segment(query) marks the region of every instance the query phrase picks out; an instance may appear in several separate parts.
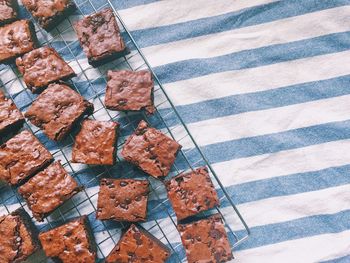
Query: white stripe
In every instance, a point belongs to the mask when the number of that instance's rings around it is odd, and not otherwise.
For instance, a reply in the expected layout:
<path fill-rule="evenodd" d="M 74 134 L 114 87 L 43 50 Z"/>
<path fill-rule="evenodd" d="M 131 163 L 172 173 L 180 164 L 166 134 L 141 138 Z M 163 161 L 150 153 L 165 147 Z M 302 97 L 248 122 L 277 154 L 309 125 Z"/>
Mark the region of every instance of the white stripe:
<path fill-rule="evenodd" d="M 119 12 L 127 26 L 131 30 L 138 30 L 147 28 L 163 26 L 175 23 L 180 23 L 188 21 L 220 15 L 240 10 L 246 8 L 252 7 L 277 1 L 275 0 L 248 0 L 200 0 L 192 1 L 184 0 L 165 0 L 161 1 L 157 1 L 146 5 L 132 7 L 132 8 L 121 10 Z"/>
<path fill-rule="evenodd" d="M 217 73 L 191 79 L 169 83 L 165 85 L 167 92 L 175 105 L 182 105 L 194 103 L 206 100 L 214 99 L 232 95 L 269 90 L 281 87 L 303 83 L 311 81 L 322 80 L 345 75 L 350 73 L 350 68 L 343 65 L 350 65 L 350 51 L 336 53 L 284 62 L 260 67 L 240 70 Z"/>
<path fill-rule="evenodd" d="M 281 107 L 264 110 L 248 112 L 230 116 L 202 121 L 195 123 L 189 124 L 189 127 L 196 140 L 201 146 L 232 140 L 274 133 L 316 125 L 324 124 L 330 122 L 344 121 L 350 119 L 350 109 L 349 105 L 350 99 L 350 95 L 345 95 L 337 97 L 303 103 Z"/>
<path fill-rule="evenodd" d="M 349 254 L 350 248 L 350 242 L 345 241 L 350 239 L 350 230 L 349 230 L 338 233 L 333 233 L 320 235 L 278 243 L 246 250 L 237 251 L 235 254 L 235 260 L 232 262 L 245 263 L 259 263 L 263 262 L 276 263 L 303 263 L 316 262 L 328 260 L 341 257 Z"/>
<path fill-rule="evenodd" d="M 350 6 L 340 7 L 325 10 L 266 23 L 204 36 L 148 47 L 143 49 L 144 52 L 152 66 L 154 67 L 178 61 L 200 58 L 209 58 L 255 48 L 301 40 L 320 36 L 338 32 L 350 31 Z"/>
<path fill-rule="evenodd" d="M 274 197 L 247 203 L 237 206 L 249 226 L 252 227 L 260 226 L 294 220 L 300 218 L 322 214 L 331 214 L 350 209 L 350 185 L 344 185 L 342 186 L 334 187 L 321 190 L 308 192 L 285 196 Z"/>
<path fill-rule="evenodd" d="M 350 140 L 340 140 L 316 145 L 273 153 L 244 158 L 237 159 L 225 162 L 217 163 L 213 165 L 223 184 L 227 186 L 276 177 L 290 174 L 314 171 L 332 167 L 345 165 L 350 163 L 350 157 L 349 153 L 350 145 Z"/>

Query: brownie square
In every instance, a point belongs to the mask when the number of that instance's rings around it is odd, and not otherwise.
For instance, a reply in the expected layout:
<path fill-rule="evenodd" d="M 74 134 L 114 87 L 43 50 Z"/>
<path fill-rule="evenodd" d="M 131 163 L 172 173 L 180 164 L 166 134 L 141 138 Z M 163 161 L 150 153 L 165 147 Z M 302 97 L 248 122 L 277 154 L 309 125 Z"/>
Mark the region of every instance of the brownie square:
<path fill-rule="evenodd" d="M 168 192 L 168 196 L 176 215 L 179 220 L 198 214 L 199 212 L 207 210 L 219 205 L 219 199 L 217 193 L 208 173 L 207 167 L 202 167 L 191 172 L 179 175 L 173 178 L 166 182 L 166 187 Z"/>
<path fill-rule="evenodd" d="M 137 166 L 143 171 L 156 178 L 162 178 L 167 176 L 176 158 L 177 153 L 182 147 L 175 141 L 154 128 L 149 127 L 145 121 L 141 121 L 138 126 L 134 134 L 128 138 L 122 150 L 122 155 L 126 161 L 130 162 Z"/>
<path fill-rule="evenodd" d="M 39 48 L 32 51 L 19 58 L 16 59 L 16 64 L 20 72 L 23 76 L 23 79 L 29 89 L 34 93 L 38 93 L 42 91 L 46 86 L 55 81 L 68 79 L 75 76 L 75 72 L 73 70 L 60 56 L 53 48 L 46 46 Z"/>
<path fill-rule="evenodd" d="M 94 108 L 92 103 L 90 103 L 79 94 L 73 90 L 68 85 L 61 83 L 54 83 L 49 85 L 47 89 L 42 92 L 35 100 L 28 110 L 25 115 L 34 125 L 42 129 L 45 134 L 52 140 L 58 141 L 64 138 L 70 131 L 73 125 L 84 115 L 92 114 Z"/>
<path fill-rule="evenodd" d="M 18 13 L 18 4 L 17 0 L 0 0 L 0 25 L 1 25 L 12 22 L 17 19 Z"/>
<path fill-rule="evenodd" d="M 97 211 L 96 217 L 101 220 L 112 219 L 119 221 L 128 221 L 130 222 L 145 221 L 147 214 L 147 205 L 149 190 L 149 182 L 146 180 L 120 179 L 102 179 L 100 183 L 100 188 L 98 196 Z"/>
<path fill-rule="evenodd" d="M 88 221 L 87 216 L 82 216 L 56 228 L 50 230 L 39 234 L 39 238 L 46 256 L 53 258 L 56 262 L 69 263 L 76 262 L 95 263 L 96 255 L 96 250 L 95 243 L 92 236 Z"/>
<path fill-rule="evenodd" d="M 229 241 L 220 215 L 218 213 L 207 218 L 188 224 L 179 224 L 178 227 L 183 245 L 185 247 L 188 263 L 203 262 L 218 262 L 216 263 L 225 262 L 231 260 L 233 257 Z"/>
<path fill-rule="evenodd" d="M 82 187 L 78 186 L 77 182 L 68 174 L 59 161 L 57 161 L 49 166 L 44 170 L 38 173 L 18 189 L 19 193 L 23 196 L 26 201 L 28 206 L 32 212 L 35 219 L 42 221 L 48 215 L 67 200 L 77 193 L 82 190 Z"/>
<path fill-rule="evenodd" d="M 75 8 L 75 3 L 71 0 L 34 0 L 36 1 L 30 0 L 22 0 L 23 4 L 38 22 L 40 26 L 47 30 L 50 30 L 55 27 L 67 16 L 73 12 Z"/>
<path fill-rule="evenodd" d="M 22 114 L 11 99 L 5 97 L 4 93 L 0 90 L 0 134 L 3 134 L 7 132 L 12 132 L 16 130 L 21 127 L 24 122 L 24 118 Z"/>
<path fill-rule="evenodd" d="M 10 214 L 0 217 L 0 262 L 9 263 L 19 263 L 24 261 L 31 255 L 37 251 L 40 247 L 37 239 L 37 231 L 30 218 L 23 208 L 21 208 L 16 210 Z"/>
<path fill-rule="evenodd" d="M 87 119 L 83 121 L 81 131 L 77 134 L 73 148 L 72 155 L 72 162 L 79 163 L 102 165 L 111 165 L 115 164 L 115 152 L 116 148 L 115 146 L 117 139 L 117 129 L 120 125 L 116 122 L 106 121 L 99 121 Z"/>
<path fill-rule="evenodd" d="M 147 231 L 133 224 L 130 227 L 121 238 L 117 244 L 113 249 L 106 259 L 106 263 L 129 263 L 127 262 L 140 263 L 148 262 L 157 263 L 164 263 L 170 255 L 170 250 L 166 246 Z"/>
<path fill-rule="evenodd" d="M 16 185 L 21 183 L 45 167 L 53 160 L 53 156 L 51 154 L 40 142 L 33 134 L 26 130 L 24 130 L 0 146 L 0 179 L 1 179 L 12 185 Z"/>
<path fill-rule="evenodd" d="M 107 108 L 112 110 L 127 111 L 136 111 L 140 110 L 145 109 L 147 113 L 152 114 L 155 110 L 153 102 L 153 92 L 154 84 L 152 78 L 152 74 L 148 71 L 144 70 L 136 72 L 132 71 L 123 70 L 121 71 L 108 71 L 108 79 L 105 98 L 105 104 Z"/>
<path fill-rule="evenodd" d="M 10 61 L 17 57 L 26 53 L 32 50 L 36 47 L 36 38 L 34 28 L 32 24 L 29 20 L 20 20 L 6 25 L 0 28 L 0 63 L 5 63 Z"/>
<path fill-rule="evenodd" d="M 74 27 L 81 45 L 88 59 L 88 61 L 91 65 L 96 66 L 116 58 L 120 57 L 125 54 L 125 45 L 120 33 L 120 31 L 115 18 L 113 12 L 109 7 L 94 14 L 87 16 L 74 24 Z"/>

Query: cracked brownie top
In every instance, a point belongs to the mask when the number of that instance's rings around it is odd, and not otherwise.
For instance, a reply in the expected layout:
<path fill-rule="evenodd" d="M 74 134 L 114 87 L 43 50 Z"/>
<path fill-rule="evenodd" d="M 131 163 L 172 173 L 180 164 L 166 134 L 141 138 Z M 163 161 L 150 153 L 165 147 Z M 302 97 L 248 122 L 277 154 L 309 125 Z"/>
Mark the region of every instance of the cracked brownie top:
<path fill-rule="evenodd" d="M 52 161 L 53 157 L 50 152 L 46 149 L 34 135 L 27 130 L 24 130 L 0 146 L 0 178 L 12 185 L 18 184 L 36 173 L 46 166 Z"/>
<path fill-rule="evenodd" d="M 124 146 L 122 152 L 124 159 L 138 166 L 140 169 L 156 178 L 162 178 L 167 176 L 176 158 L 177 153 L 181 147 L 177 142 L 155 129 L 149 126 L 145 121 L 141 121 L 138 126 L 134 134 L 129 137 Z"/>

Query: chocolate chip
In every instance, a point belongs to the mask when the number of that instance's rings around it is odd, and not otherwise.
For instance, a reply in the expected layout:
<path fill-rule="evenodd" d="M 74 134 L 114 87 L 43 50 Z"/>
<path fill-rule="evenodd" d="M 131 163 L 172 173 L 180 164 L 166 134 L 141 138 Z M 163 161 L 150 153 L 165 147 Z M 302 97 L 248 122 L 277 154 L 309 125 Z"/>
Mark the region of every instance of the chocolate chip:
<path fill-rule="evenodd" d="M 120 99 L 120 101 L 119 99 L 117 103 L 121 106 L 123 106 L 127 104 L 127 99 Z"/>
<path fill-rule="evenodd" d="M 137 240 L 141 238 L 141 234 L 139 232 L 135 232 L 133 235 L 133 237 Z"/>
<path fill-rule="evenodd" d="M 121 181 L 120 183 L 120 187 L 121 185 L 123 187 L 128 185 L 128 182 L 124 181 Z"/>
<path fill-rule="evenodd" d="M 132 202 L 130 198 L 125 198 L 125 202 L 127 205 L 131 203 Z"/>
<path fill-rule="evenodd" d="M 36 159 L 40 157 L 40 151 L 38 149 L 34 149 L 33 152 L 33 158 Z"/>
<path fill-rule="evenodd" d="M 216 261 L 217 262 L 221 262 L 221 260 L 222 254 L 220 252 L 216 252 L 214 255 L 214 257 Z"/>
<path fill-rule="evenodd" d="M 198 197 L 194 196 L 192 198 L 192 203 L 196 203 L 197 202 L 197 198 Z"/>
<path fill-rule="evenodd" d="M 72 230 L 68 230 L 64 235 L 67 237 L 71 236 L 73 232 Z"/>
<path fill-rule="evenodd" d="M 138 202 L 142 200 L 142 196 L 137 196 L 134 198 L 136 199 L 134 200 Z"/>
<path fill-rule="evenodd" d="M 124 209 L 128 209 L 128 205 L 126 204 L 122 204 L 124 203 L 120 204 L 120 207 Z"/>
<path fill-rule="evenodd" d="M 214 229 L 210 231 L 210 236 L 215 239 L 217 240 L 221 238 L 223 237 L 221 236 L 223 236 L 221 232 L 216 229 Z"/>

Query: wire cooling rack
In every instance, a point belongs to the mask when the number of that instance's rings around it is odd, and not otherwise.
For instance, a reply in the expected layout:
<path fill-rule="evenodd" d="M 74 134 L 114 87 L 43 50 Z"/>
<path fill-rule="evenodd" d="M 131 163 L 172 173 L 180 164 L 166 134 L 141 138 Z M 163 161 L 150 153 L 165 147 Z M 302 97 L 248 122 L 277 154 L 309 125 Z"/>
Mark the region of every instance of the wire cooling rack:
<path fill-rule="evenodd" d="M 165 187 L 161 182 L 146 175 L 141 171 L 121 159 L 120 151 L 126 139 L 136 128 L 140 120 L 144 119 L 153 127 L 161 130 L 183 146 L 171 171 L 167 178 L 192 170 L 200 166 L 207 166 L 221 202 L 221 206 L 201 214 L 201 216 L 219 212 L 223 217 L 226 229 L 233 249 L 249 237 L 249 229 L 223 186 L 206 158 L 196 143 L 165 91 L 163 87 L 112 4 L 109 0 L 103 1 L 81 1 L 76 1 L 77 11 L 49 33 L 41 29 L 29 14 L 22 7 L 20 15 L 33 21 L 40 44 L 54 47 L 76 72 L 77 76 L 68 82 L 74 89 L 95 105 L 95 110 L 91 118 L 99 120 L 111 120 L 120 122 L 120 129 L 118 143 L 117 164 L 111 167 L 74 164 L 70 162 L 72 147 L 78 128 L 75 128 L 67 138 L 61 142 L 50 141 L 38 128 L 26 122 L 23 129 L 30 129 L 52 154 L 56 160 L 60 160 L 65 168 L 85 189 L 72 198 L 54 212 L 41 223 L 32 218 L 40 231 L 48 230 L 81 215 L 88 215 L 98 250 L 98 262 L 102 261 L 109 253 L 119 239 L 123 229 L 127 227 L 126 223 L 110 221 L 98 221 L 95 217 L 99 180 L 104 177 L 115 178 L 147 178 L 150 182 L 151 191 L 148 206 L 148 220 L 141 225 L 168 246 L 172 252 L 169 262 L 186 262 L 185 252 L 182 246 L 180 237 L 176 229 L 176 217 L 167 198 Z M 76 37 L 72 23 L 84 16 L 108 7 L 112 8 L 117 18 L 124 40 L 130 52 L 125 56 L 98 68 L 94 68 L 89 65 Z M 154 115 L 149 116 L 144 113 L 125 113 L 107 110 L 103 105 L 106 82 L 106 72 L 110 69 L 129 69 L 134 70 L 149 69 L 153 74 L 155 84 L 154 97 L 157 110 Z M 7 65 L 0 68 L 1 85 L 20 109 L 24 113 L 36 96 L 31 93 L 25 86 L 15 65 Z M 14 188 L 2 183 L 0 187 L 0 215 L 9 213 L 20 207 L 31 213 L 24 201 Z M 35 257 L 30 258 L 27 262 L 50 262 L 41 250 Z"/>

